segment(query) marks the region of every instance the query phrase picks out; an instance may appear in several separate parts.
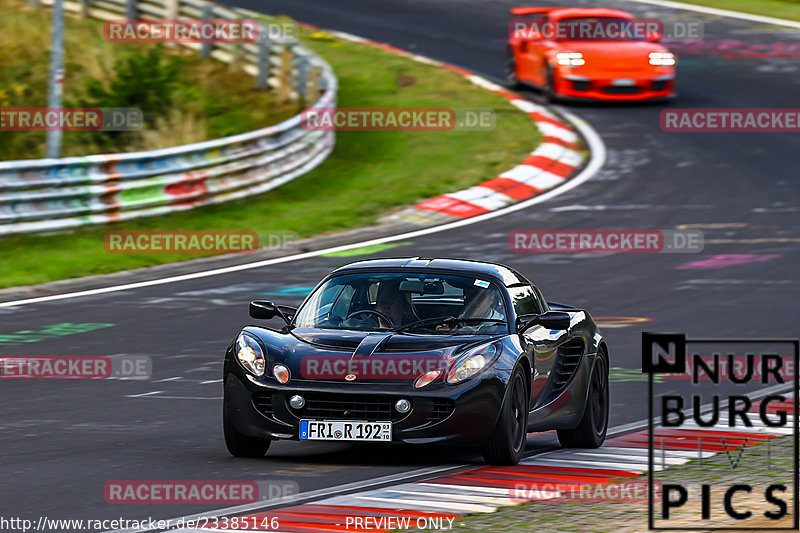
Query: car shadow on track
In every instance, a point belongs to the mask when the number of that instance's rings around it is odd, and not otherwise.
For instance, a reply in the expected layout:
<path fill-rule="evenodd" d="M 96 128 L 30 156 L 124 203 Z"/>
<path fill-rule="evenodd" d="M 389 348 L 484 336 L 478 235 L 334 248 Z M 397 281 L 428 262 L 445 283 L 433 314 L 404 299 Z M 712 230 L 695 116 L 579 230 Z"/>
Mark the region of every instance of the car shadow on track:
<path fill-rule="evenodd" d="M 485 464 L 478 448 L 468 448 L 439 445 L 417 445 L 397 443 L 389 444 L 325 443 L 314 443 L 286 441 L 273 443 L 265 458 L 287 463 L 318 464 L 347 464 L 365 466 L 409 466 L 422 467 L 446 464 Z M 529 433 L 527 441 L 526 456 L 559 447 L 554 431 L 544 433 Z"/>

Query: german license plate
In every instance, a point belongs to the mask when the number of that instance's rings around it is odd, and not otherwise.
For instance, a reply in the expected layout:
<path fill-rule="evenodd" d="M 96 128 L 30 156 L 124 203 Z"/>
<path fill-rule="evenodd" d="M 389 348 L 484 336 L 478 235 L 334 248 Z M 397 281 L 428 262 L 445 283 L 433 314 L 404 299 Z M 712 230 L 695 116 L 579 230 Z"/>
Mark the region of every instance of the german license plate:
<path fill-rule="evenodd" d="M 392 422 L 335 421 L 300 420 L 300 440 L 307 440 L 363 441 L 391 441 L 392 435 Z"/>
<path fill-rule="evenodd" d="M 614 79 L 611 83 L 615 86 L 622 86 L 626 87 L 635 85 L 635 80 L 631 79 Z"/>

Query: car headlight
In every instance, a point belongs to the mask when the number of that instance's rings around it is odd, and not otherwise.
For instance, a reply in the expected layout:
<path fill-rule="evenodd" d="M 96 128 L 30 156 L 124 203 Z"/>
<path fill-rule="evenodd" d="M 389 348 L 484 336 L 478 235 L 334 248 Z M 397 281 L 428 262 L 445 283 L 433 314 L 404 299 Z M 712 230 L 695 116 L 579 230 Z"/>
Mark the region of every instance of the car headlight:
<path fill-rule="evenodd" d="M 582 53 L 576 52 L 562 52 L 556 54 L 556 60 L 558 65 L 569 66 L 580 66 L 585 64 L 585 60 L 583 57 Z"/>
<path fill-rule="evenodd" d="M 496 357 L 500 350 L 498 343 L 494 342 L 470 349 L 455 362 L 449 370 L 446 379 L 446 383 L 458 383 L 470 378 L 484 369 Z"/>
<path fill-rule="evenodd" d="M 236 356 L 241 365 L 248 371 L 257 376 L 262 376 L 265 371 L 266 363 L 263 350 L 255 339 L 245 334 L 240 334 L 236 341 Z"/>
<path fill-rule="evenodd" d="M 672 66 L 676 64 L 676 60 L 674 54 L 669 52 L 650 52 L 649 55 L 649 64 L 656 66 Z"/>

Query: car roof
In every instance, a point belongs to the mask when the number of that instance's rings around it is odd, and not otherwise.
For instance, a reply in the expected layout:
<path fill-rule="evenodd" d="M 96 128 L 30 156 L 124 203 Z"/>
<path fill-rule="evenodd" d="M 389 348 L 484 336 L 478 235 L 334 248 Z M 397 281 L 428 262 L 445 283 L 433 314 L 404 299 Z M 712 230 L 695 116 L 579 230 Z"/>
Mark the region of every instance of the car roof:
<path fill-rule="evenodd" d="M 407 257 L 409 258 L 387 258 L 361 261 L 342 266 L 332 272 L 337 274 L 341 273 L 371 270 L 393 271 L 400 272 L 405 269 L 417 271 L 428 270 L 442 272 L 451 272 L 455 274 L 466 274 L 493 278 L 505 286 L 530 283 L 527 279 L 514 269 L 500 264 L 456 259 Z"/>

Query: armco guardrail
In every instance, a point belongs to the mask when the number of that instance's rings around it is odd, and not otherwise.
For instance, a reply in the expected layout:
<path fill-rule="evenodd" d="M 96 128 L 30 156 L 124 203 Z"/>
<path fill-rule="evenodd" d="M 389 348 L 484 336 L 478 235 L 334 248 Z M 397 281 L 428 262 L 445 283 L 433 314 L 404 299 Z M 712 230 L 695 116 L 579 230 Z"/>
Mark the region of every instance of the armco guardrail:
<path fill-rule="evenodd" d="M 302 128 L 299 115 L 277 125 L 238 135 L 194 144 L 152 151 L 62 158 L 0 162 L 0 235 L 59 230 L 170 213 L 259 194 L 283 184 L 319 165 L 332 151 L 335 139 L 332 131 L 308 131 Z M 292 39 L 280 41 L 239 44 L 214 43 L 210 52 L 207 45 L 197 45 L 201 51 L 223 61 L 242 61 L 242 68 L 289 97 L 309 102 L 314 107 L 332 107 L 336 105 L 337 81 L 332 69 L 319 57 Z M 230 9 L 193 0 L 150 0 L 138 4 L 139 16 L 146 18 L 243 18 Z M 65 2 L 65 9 L 104 20 L 119 19 L 130 13 L 130 2 L 115 0 L 83 0 L 79 3 Z M 269 65 L 266 71 L 258 65 Z"/>

